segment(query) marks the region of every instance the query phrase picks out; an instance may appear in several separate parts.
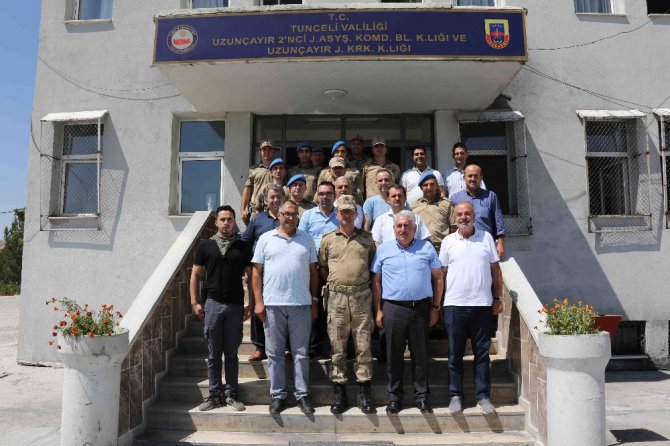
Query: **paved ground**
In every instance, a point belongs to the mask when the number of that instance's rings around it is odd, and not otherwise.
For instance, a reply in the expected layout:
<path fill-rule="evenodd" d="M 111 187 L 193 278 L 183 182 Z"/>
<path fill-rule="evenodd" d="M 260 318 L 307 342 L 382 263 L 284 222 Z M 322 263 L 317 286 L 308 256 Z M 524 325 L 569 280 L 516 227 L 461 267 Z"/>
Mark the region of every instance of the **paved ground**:
<path fill-rule="evenodd" d="M 55 445 L 59 443 L 60 407 L 62 392 L 62 369 L 57 368 L 20 366 L 16 363 L 18 323 L 20 297 L 0 297 L 0 445 L 23 446 Z M 641 372 L 612 372 L 607 374 L 606 394 L 607 401 L 608 445 L 645 446 L 670 445 L 670 371 L 645 371 Z"/>

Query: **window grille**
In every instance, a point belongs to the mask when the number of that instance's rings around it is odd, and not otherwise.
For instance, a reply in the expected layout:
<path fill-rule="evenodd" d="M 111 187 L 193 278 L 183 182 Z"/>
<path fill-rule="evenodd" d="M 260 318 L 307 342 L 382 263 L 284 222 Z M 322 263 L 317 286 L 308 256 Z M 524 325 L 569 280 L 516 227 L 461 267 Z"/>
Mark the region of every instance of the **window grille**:
<path fill-rule="evenodd" d="M 661 156 L 661 164 L 663 201 L 664 205 L 665 223 L 666 228 L 670 228 L 670 186 L 669 182 L 670 178 L 670 163 L 668 159 L 670 140 L 670 109 L 656 109 L 654 112 L 658 121 L 659 149 Z"/>
<path fill-rule="evenodd" d="M 492 190 L 498 197 L 502 208 L 506 234 L 510 236 L 519 235 L 528 235 L 532 233 L 532 224 L 529 193 L 524 119 L 521 113 L 513 111 L 489 111 L 478 113 L 459 113 L 459 128 L 460 140 L 464 142 L 468 150 L 468 164 L 476 164 L 481 167 L 487 189 Z"/>
<path fill-rule="evenodd" d="M 41 121 L 40 172 L 40 230 L 58 230 L 100 229 L 100 183 L 102 159 L 102 139 L 105 128 L 102 122 L 107 111 L 95 111 L 91 112 L 59 113 L 46 115 Z"/>
<path fill-rule="evenodd" d="M 589 232 L 613 232 L 651 230 L 650 195 L 650 178 L 646 140 L 646 134 L 642 118 L 645 114 L 635 111 L 612 112 L 604 111 L 577 111 L 583 121 L 586 157 Z"/>

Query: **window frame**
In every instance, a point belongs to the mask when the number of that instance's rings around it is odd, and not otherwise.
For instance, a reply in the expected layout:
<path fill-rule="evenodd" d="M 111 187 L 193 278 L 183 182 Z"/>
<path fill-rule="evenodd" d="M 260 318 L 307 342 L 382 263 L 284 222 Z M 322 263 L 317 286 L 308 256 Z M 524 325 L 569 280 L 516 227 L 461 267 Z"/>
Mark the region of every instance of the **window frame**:
<path fill-rule="evenodd" d="M 636 110 L 576 110 L 581 121 L 585 160 L 585 179 L 587 224 L 589 233 L 623 232 L 647 230 L 652 230 L 650 204 L 651 184 L 648 158 L 649 154 L 644 131 L 644 122 L 645 114 Z M 620 159 L 628 163 L 623 165 L 623 179 L 621 186 L 623 190 L 624 214 L 593 214 L 591 203 L 590 171 L 589 166 L 590 159 Z M 614 152 L 590 152 L 588 146 L 587 122 L 625 122 L 626 142 L 626 151 Z M 637 197 L 633 203 L 632 193 L 635 186 L 639 196 L 645 192 L 640 191 L 644 174 L 647 178 L 647 213 L 637 212 L 638 207 L 645 204 Z M 635 179 L 628 166 L 634 160 L 646 155 L 646 171 L 639 170 Z M 641 146 L 640 141 L 645 141 Z"/>
<path fill-rule="evenodd" d="M 481 150 L 468 148 L 468 156 L 504 156 L 506 161 L 508 184 L 507 192 L 510 212 L 503 215 L 505 226 L 506 236 L 527 236 L 533 234 L 530 194 L 528 183 L 528 175 L 526 141 L 525 118 L 521 112 L 513 110 L 490 110 L 481 112 L 463 112 L 457 113 L 457 117 L 459 140 L 463 142 L 461 124 L 482 124 L 500 122 L 505 124 L 506 136 L 506 150 L 487 149 Z M 513 209 L 517 213 L 511 213 Z"/>
<path fill-rule="evenodd" d="M 186 122 L 223 122 L 225 127 L 225 119 L 183 118 L 178 120 L 177 127 L 176 143 L 177 157 L 177 178 L 176 215 L 185 216 L 193 215 L 195 213 L 182 212 L 182 191 L 183 169 L 183 163 L 191 161 L 220 161 L 220 170 L 219 203 L 214 206 L 214 210 L 224 202 L 224 184 L 225 162 L 225 133 L 224 136 L 224 151 L 213 151 L 201 152 L 197 151 L 185 152 L 180 152 L 182 124 Z"/>
<path fill-rule="evenodd" d="M 575 14 L 579 16 L 581 15 L 590 16 L 597 16 L 601 15 L 606 16 L 625 16 L 624 10 L 624 6 L 621 0 L 608 0 L 610 7 L 610 12 L 582 12 L 577 10 L 577 6 L 574 0 L 573 1 L 573 6 Z"/>
<path fill-rule="evenodd" d="M 665 218 L 665 225 L 666 229 L 670 229 L 670 177 L 669 172 L 670 164 L 668 160 L 668 156 L 670 152 L 668 136 L 670 136 L 670 109 L 654 109 L 653 111 L 658 123 L 659 139 L 659 150 L 661 157 L 661 171 L 662 185 L 663 207 Z"/>
<path fill-rule="evenodd" d="M 193 0 L 182 0 L 183 8 L 188 9 L 211 9 L 228 8 L 230 5 L 230 0 L 227 0 L 228 4 L 228 5 L 224 6 L 208 7 L 194 7 L 193 4 Z"/>
<path fill-rule="evenodd" d="M 87 19 L 83 19 L 79 17 L 80 13 L 81 3 L 83 0 L 71 0 L 71 13 L 67 15 L 67 23 L 95 23 L 97 22 L 108 23 L 112 21 L 113 11 L 113 6 L 114 0 L 109 0 L 112 1 L 112 8 L 110 12 L 110 17 L 102 17 Z"/>

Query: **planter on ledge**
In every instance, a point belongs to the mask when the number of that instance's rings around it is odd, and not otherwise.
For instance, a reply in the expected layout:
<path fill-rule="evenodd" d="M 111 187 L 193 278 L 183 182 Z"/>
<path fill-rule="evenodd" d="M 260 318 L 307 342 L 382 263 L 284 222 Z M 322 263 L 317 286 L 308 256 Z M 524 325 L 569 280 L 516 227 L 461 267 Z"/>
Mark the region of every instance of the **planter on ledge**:
<path fill-rule="evenodd" d="M 619 325 L 622 319 L 622 315 L 598 315 L 595 319 L 595 326 L 601 331 L 605 331 L 609 333 L 610 338 L 611 342 L 614 338 L 617 331 Z"/>
<path fill-rule="evenodd" d="M 551 335 L 539 333 L 539 351 L 547 371 L 547 438 L 549 446 L 573 445 L 588 446 L 601 446 L 606 444 L 605 379 L 604 372 L 611 355 L 610 339 L 607 332 L 589 335 Z"/>
<path fill-rule="evenodd" d="M 58 342 L 61 347 L 59 351 L 64 365 L 61 434 L 61 446 L 71 446 L 92 445 L 99 446 L 116 445 L 118 436 L 118 417 L 119 409 L 121 364 L 128 352 L 128 331 L 108 336 L 59 337 Z"/>

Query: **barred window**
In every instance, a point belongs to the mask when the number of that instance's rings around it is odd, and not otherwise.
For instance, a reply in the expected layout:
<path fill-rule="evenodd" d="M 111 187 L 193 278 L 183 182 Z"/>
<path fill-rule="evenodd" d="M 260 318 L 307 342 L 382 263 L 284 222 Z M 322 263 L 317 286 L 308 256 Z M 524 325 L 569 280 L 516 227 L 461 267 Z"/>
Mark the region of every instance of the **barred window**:
<path fill-rule="evenodd" d="M 187 8 L 212 8 L 229 7 L 229 0 L 187 0 Z"/>
<path fill-rule="evenodd" d="M 41 121 L 40 174 L 40 193 L 41 229 L 99 229 L 100 205 L 100 185 L 104 128 L 102 121 L 107 111 L 92 111 L 90 112 L 58 113 L 47 114 Z"/>
<path fill-rule="evenodd" d="M 670 140 L 670 109 L 656 109 L 654 112 L 658 121 L 659 149 L 661 156 L 663 195 L 664 211 L 666 228 L 670 228 L 670 161 L 668 159 Z"/>
<path fill-rule="evenodd" d="M 651 229 L 648 165 L 646 155 L 645 133 L 642 118 L 645 114 L 635 111 L 592 111 L 577 111 L 583 119 L 585 140 L 588 196 L 589 231 L 596 232 Z"/>
<path fill-rule="evenodd" d="M 514 111 L 489 111 L 478 113 L 459 113 L 459 126 L 460 140 L 464 142 L 468 150 L 468 164 L 476 164 L 481 167 L 487 188 L 495 192 L 499 199 L 503 214 L 506 233 L 510 235 L 526 235 L 532 233 L 526 157 L 524 118 L 521 113 Z"/>
<path fill-rule="evenodd" d="M 179 192 L 179 214 L 191 214 L 200 210 L 214 210 L 222 203 L 223 189 L 223 163 L 225 143 L 225 121 L 182 121 L 180 127 L 178 158 Z"/>

